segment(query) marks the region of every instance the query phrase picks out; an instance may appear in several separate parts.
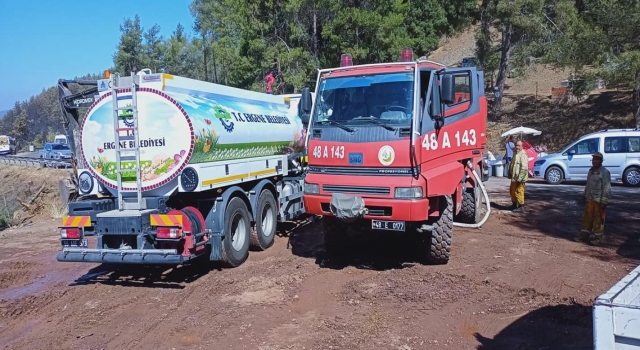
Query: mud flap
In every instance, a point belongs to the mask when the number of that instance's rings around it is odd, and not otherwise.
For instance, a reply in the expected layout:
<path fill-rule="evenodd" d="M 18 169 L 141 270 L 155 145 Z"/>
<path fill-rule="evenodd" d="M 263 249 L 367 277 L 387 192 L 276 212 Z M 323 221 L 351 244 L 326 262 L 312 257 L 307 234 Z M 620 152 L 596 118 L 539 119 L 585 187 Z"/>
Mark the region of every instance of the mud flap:
<path fill-rule="evenodd" d="M 209 239 L 209 243 L 211 248 L 210 257 L 210 261 L 221 261 L 222 259 L 222 237 L 223 235 L 219 232 L 215 232 L 210 235 Z"/>
<path fill-rule="evenodd" d="M 345 222 L 352 222 L 368 213 L 368 209 L 366 208 L 362 197 L 356 196 L 351 196 L 340 193 L 333 193 L 330 203 L 330 211 L 338 220 Z"/>

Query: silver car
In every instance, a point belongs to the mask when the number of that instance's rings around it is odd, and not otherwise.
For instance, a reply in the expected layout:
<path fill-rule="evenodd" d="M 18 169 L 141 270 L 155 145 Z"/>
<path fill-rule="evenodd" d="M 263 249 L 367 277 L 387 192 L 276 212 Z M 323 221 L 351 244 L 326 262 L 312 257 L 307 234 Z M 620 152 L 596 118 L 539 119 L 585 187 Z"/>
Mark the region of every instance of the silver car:
<path fill-rule="evenodd" d="M 589 170 L 592 166 L 591 162 L 592 156 L 595 152 L 601 152 L 604 156 L 603 164 L 610 172 L 612 181 L 621 181 L 628 186 L 640 186 L 640 129 L 610 129 L 585 135 L 569 145 L 559 153 L 550 154 L 539 159 L 534 163 L 533 172 L 535 177 L 543 177 L 550 184 L 560 184 L 563 180 L 576 181 L 585 181 Z"/>

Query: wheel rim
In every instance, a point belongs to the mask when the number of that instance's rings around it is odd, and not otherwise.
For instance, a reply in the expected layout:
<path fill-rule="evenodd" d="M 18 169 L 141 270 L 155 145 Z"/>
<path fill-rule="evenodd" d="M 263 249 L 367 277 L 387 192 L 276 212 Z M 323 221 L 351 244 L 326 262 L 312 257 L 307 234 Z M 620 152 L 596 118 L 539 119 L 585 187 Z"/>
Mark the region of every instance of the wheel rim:
<path fill-rule="evenodd" d="M 240 251 L 244 245 L 246 239 L 245 235 L 246 227 L 242 214 L 238 212 L 233 217 L 231 230 L 232 232 L 232 246 L 235 251 Z"/>
<path fill-rule="evenodd" d="M 262 231 L 265 236 L 269 237 L 272 233 L 272 229 L 274 224 L 273 219 L 273 209 L 270 204 L 266 204 L 264 208 L 263 207 L 262 218 Z"/>
<path fill-rule="evenodd" d="M 638 185 L 640 182 L 640 172 L 637 170 L 632 170 L 630 171 L 629 171 L 626 178 L 628 183 L 632 185 Z"/>
<path fill-rule="evenodd" d="M 554 168 L 554 169 L 549 170 L 548 177 L 551 182 L 555 182 L 554 183 L 559 181 L 561 177 L 560 171 L 559 170 Z"/>

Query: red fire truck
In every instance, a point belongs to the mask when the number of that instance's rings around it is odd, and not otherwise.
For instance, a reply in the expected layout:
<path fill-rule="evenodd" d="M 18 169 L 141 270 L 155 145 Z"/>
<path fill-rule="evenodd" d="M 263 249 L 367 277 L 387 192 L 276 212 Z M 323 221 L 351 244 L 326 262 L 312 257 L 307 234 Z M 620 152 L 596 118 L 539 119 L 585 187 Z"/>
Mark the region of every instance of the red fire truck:
<path fill-rule="evenodd" d="M 422 58 L 414 60 L 412 49 L 404 49 L 399 62 L 359 65 L 353 65 L 350 54 L 342 54 L 340 67 L 319 71 L 313 105 L 309 89 L 304 89 L 299 112 L 309 120 L 307 137 L 308 171 L 305 180 L 304 205 L 308 213 L 323 216 L 325 246 L 328 252 L 341 248 L 347 229 L 354 226 L 422 235 L 426 258 L 432 263 L 447 263 L 450 256 L 454 221 L 471 227 L 481 225 L 488 215 L 481 220 L 482 196 L 487 199 L 481 176 L 483 168 L 482 154 L 486 148 L 486 127 L 487 103 L 484 92 L 483 72 L 471 67 L 449 68 Z"/>

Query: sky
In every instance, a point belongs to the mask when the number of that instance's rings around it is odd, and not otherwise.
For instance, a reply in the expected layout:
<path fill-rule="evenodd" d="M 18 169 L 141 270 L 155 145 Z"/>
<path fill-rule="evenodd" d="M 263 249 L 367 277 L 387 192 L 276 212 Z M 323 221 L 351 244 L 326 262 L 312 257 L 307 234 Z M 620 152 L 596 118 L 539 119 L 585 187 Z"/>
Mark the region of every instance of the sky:
<path fill-rule="evenodd" d="M 119 42 L 120 34 L 119 27 L 127 17 L 132 19 L 138 13 L 143 31 L 157 23 L 161 28 L 161 34 L 167 37 L 173 32 L 179 23 L 184 27 L 187 34 L 191 36 L 194 20 L 189 10 L 190 0 L 113 0 L 105 2 L 90 0 L 0 0 L 0 76 L 3 80 L 0 84 L 0 111 L 11 109 L 17 101 L 28 100 L 31 96 L 39 94 L 42 90 L 56 85 L 59 78 L 69 79 L 91 73 L 99 73 L 113 66 L 113 55 Z"/>

